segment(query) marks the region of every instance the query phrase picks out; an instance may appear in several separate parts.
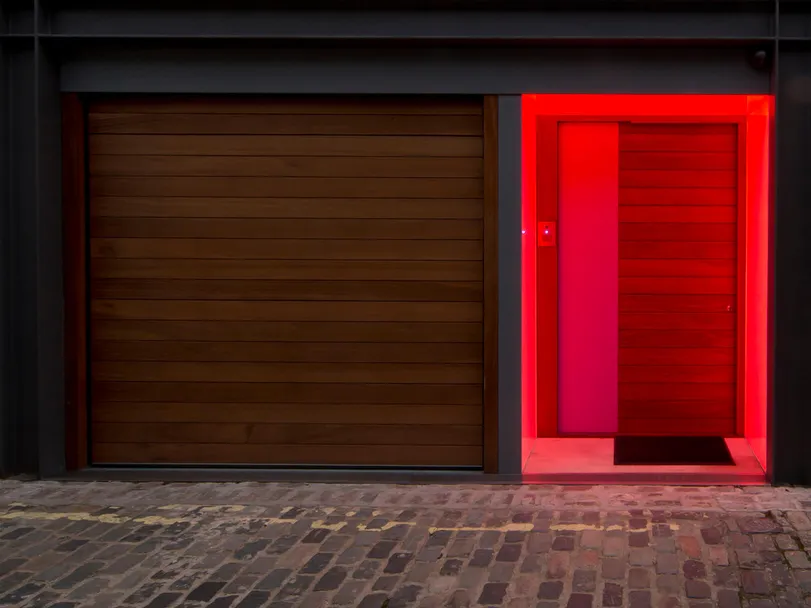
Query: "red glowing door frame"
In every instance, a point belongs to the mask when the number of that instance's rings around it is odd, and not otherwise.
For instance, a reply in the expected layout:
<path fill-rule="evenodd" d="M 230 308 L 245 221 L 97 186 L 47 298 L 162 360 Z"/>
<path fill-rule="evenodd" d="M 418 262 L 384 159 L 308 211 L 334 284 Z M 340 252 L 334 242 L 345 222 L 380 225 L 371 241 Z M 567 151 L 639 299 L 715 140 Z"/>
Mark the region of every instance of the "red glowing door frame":
<path fill-rule="evenodd" d="M 738 434 L 743 436 L 745 427 L 743 402 L 745 373 L 744 346 L 746 332 L 745 297 L 747 190 L 750 186 L 747 182 L 745 132 L 752 96 L 632 96 L 610 95 L 554 96 L 526 96 L 524 116 L 524 136 L 531 146 L 525 146 L 524 153 L 535 157 L 534 162 L 525 158 L 525 171 L 534 169 L 534 179 L 524 179 L 525 203 L 533 206 L 534 210 L 524 209 L 524 232 L 529 241 L 537 244 L 537 222 L 558 220 L 558 180 L 557 137 L 559 122 L 582 122 L 709 123 L 734 123 L 738 125 L 739 183 L 738 305 L 737 402 L 736 413 Z M 535 247 L 534 276 L 523 275 L 525 280 L 534 279 L 534 306 L 524 314 L 524 328 L 535 333 L 528 341 L 534 344 L 534 382 L 524 377 L 524 387 L 534 386 L 535 403 L 525 403 L 525 408 L 534 406 L 534 416 L 525 412 L 524 420 L 535 421 L 536 437 L 558 436 L 558 256 L 557 247 Z M 765 465 L 765 453 L 760 461 Z"/>

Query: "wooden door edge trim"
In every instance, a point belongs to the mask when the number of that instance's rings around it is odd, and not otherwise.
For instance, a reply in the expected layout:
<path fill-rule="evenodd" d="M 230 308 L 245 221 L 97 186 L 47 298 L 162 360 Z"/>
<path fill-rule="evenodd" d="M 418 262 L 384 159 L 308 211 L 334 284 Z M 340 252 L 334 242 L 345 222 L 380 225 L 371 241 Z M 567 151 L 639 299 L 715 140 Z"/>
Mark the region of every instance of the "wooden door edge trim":
<path fill-rule="evenodd" d="M 560 437 L 558 429 L 558 357 L 559 353 L 558 334 L 559 330 L 558 275 L 558 247 L 542 248 L 535 244 L 536 270 L 536 334 L 543 332 L 549 339 L 536 341 L 536 437 Z M 558 131 L 560 123 L 569 121 L 562 117 L 550 116 L 536 116 L 535 128 L 536 134 L 536 176 L 535 221 L 558 221 Z M 542 148 L 538 134 L 541 130 L 548 131 L 549 145 Z M 540 285 L 547 286 L 545 299 L 540 297 Z M 540 357 L 542 343 L 546 345 L 547 357 Z M 554 258 L 541 265 L 541 255 Z M 549 267 L 541 280 L 540 276 L 543 265 Z M 549 186 L 543 190 L 540 183 L 545 183 Z M 542 365 L 545 359 L 549 365 Z M 542 393 L 542 386 L 547 389 Z"/>
<path fill-rule="evenodd" d="M 483 231 L 483 294 L 484 317 L 483 330 L 483 465 L 485 473 L 499 473 L 499 448 L 498 351 L 498 168 L 498 95 L 486 95 L 483 100 L 483 164 L 484 168 Z"/>
<path fill-rule="evenodd" d="M 62 203 L 63 225 L 64 337 L 65 389 L 65 464 L 68 471 L 84 469 L 89 464 L 88 443 L 88 385 L 87 381 L 88 365 L 87 317 L 86 216 L 86 114 L 83 102 L 77 93 L 62 94 L 61 104 L 62 124 Z"/>
<path fill-rule="evenodd" d="M 747 121 L 745 117 L 737 121 L 737 208 L 737 242 L 736 253 L 737 257 L 736 332 L 736 366 L 735 430 L 738 437 L 745 437 L 745 422 L 746 332 L 747 323 L 746 296 L 747 238 L 747 217 L 746 188 L 747 184 L 746 165 L 747 150 L 746 133 Z"/>

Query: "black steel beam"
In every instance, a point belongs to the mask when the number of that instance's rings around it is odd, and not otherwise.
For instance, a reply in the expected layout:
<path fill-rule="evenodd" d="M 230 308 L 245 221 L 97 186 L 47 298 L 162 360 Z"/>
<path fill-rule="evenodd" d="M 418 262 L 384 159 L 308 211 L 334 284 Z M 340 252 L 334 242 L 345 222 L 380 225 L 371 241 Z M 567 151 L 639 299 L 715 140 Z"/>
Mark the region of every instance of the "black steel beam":
<path fill-rule="evenodd" d="M 767 12 L 673 12 L 658 14 L 640 11 L 559 11 L 555 12 L 446 10 L 442 11 L 294 11 L 162 10 L 74 10 L 49 12 L 40 32 L 42 36 L 75 39 L 101 38 L 120 39 L 258 39 L 281 40 L 346 40 L 517 41 L 678 41 L 687 40 L 715 42 L 768 40 L 773 36 L 771 14 Z"/>
<path fill-rule="evenodd" d="M 811 391 L 811 376 L 808 372 L 808 348 L 811 343 L 811 318 L 807 305 L 811 298 L 811 206 L 811 172 L 808 167 L 811 156 L 811 52 L 781 49 L 779 57 L 779 76 L 776 113 L 777 118 L 776 147 L 777 156 L 774 243 L 773 356 L 773 480 L 778 483 L 811 484 L 811 451 L 808 444 L 808 434 L 811 427 L 811 407 L 808 402 Z"/>

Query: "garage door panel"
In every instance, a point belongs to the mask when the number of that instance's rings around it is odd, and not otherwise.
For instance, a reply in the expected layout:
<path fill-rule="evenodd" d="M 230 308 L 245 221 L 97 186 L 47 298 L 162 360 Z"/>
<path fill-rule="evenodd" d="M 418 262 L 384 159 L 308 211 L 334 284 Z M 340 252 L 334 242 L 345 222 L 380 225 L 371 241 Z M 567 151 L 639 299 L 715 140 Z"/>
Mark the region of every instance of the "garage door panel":
<path fill-rule="evenodd" d="M 482 263 L 478 261 L 435 261 L 373 260 L 369 261 L 347 260 L 315 260 L 207 259 L 203 265 L 196 259 L 129 259 L 96 257 L 90 260 L 93 275 L 99 279 L 120 278 L 225 279 L 309 280 L 318 281 L 362 280 L 413 281 L 475 281 L 482 276 Z"/>
<path fill-rule="evenodd" d="M 99 361 L 93 366 L 92 378 L 99 381 L 150 382 L 203 382 L 214 377 L 223 382 L 265 383 L 269 382 L 342 383 L 427 383 L 470 384 L 482 382 L 481 365 L 445 364 L 321 363 L 315 365 L 307 363 L 199 362 L 185 362 Z"/>
<path fill-rule="evenodd" d="M 481 385 L 477 384 L 400 384 L 306 383 L 227 383 L 209 379 L 204 382 L 117 382 L 93 381 L 92 386 L 94 398 L 100 401 L 121 402 L 220 402 L 247 403 L 323 403 L 328 399 L 330 403 L 351 405 L 360 404 L 378 404 L 417 405 L 421 404 L 482 405 Z"/>
<path fill-rule="evenodd" d="M 277 135 L 273 136 L 247 135 L 191 135 L 179 137 L 175 135 L 111 135 L 101 134 L 90 137 L 88 149 L 91 155 L 123 155 L 250 156 L 311 156 L 392 157 L 468 157 L 481 158 L 483 153 L 481 137 L 439 136 L 323 136 Z"/>
<path fill-rule="evenodd" d="M 482 240 L 481 220 L 407 219 L 282 219 L 178 218 L 97 218 L 91 221 L 91 231 L 96 237 L 113 238 L 154 238 L 263 239 L 283 237 L 287 239 L 358 239 L 381 240 L 395 239 L 408 240 Z"/>
<path fill-rule="evenodd" d="M 407 301 L 432 301 L 436 302 L 455 301 L 469 302 L 482 300 L 482 284 L 477 282 L 410 281 L 297 281 L 153 279 L 103 279 L 94 283 L 92 297 L 99 299 L 163 299 L 194 300 L 208 299 L 217 300 L 296 300 Z"/>
<path fill-rule="evenodd" d="M 315 218 L 337 219 L 341 218 L 388 219 L 482 219 L 482 205 L 480 199 L 455 199 L 373 198 L 357 199 L 335 198 L 239 198 L 221 197 L 217 205 L 212 205 L 210 200 L 204 197 L 195 198 L 183 197 L 92 197 L 90 207 L 91 217 L 204 218 Z"/>
<path fill-rule="evenodd" d="M 324 342 L 359 343 L 370 342 L 387 343 L 481 343 L 481 325 L 477 323 L 352 322 L 242 322 L 215 320 L 205 321 L 106 320 L 96 320 L 93 329 L 93 339 L 98 340 L 135 341 L 162 341 L 265 342 Z"/>
<path fill-rule="evenodd" d="M 416 157 L 362 157 L 270 156 L 159 156 L 137 155 L 98 155 L 90 159 L 94 176 L 187 176 L 262 177 L 278 176 L 287 177 L 399 177 L 481 178 L 483 174 L 483 160 L 475 157 L 424 158 Z"/>
<path fill-rule="evenodd" d="M 335 114 L 286 115 L 270 114 L 260 115 L 218 114 L 215 121 L 204 115 L 176 113 L 107 113 L 91 112 L 88 117 L 89 132 L 110 134 L 249 135 L 261 134 L 274 135 L 455 135 L 480 136 L 482 132 L 482 121 L 480 117 L 459 115 Z"/>
<path fill-rule="evenodd" d="M 178 443 L 261 444 L 343 445 L 466 446 L 481 445 L 481 426 L 469 425 L 430 425 L 318 424 L 204 423 L 189 423 L 96 423 L 93 427 L 93 433 L 101 443 L 134 443 L 148 436 L 153 442 Z"/>
<path fill-rule="evenodd" d="M 376 466 L 403 466 L 404 454 L 408 454 L 407 466 L 424 467 L 436 467 L 439 462 L 445 467 L 457 467 L 482 465 L 482 446 L 405 446 L 401 445 L 379 446 L 363 446 L 251 444 L 189 444 L 167 443 L 95 443 L 93 450 L 94 460 L 100 464 L 125 464 L 135 462 L 144 462 L 167 465 L 180 464 L 227 464 L 231 465 L 264 463 L 269 462 L 281 465 L 315 465 L 354 466 L 372 463 Z"/>
<path fill-rule="evenodd" d="M 294 115 L 298 114 L 391 115 L 459 115 L 482 116 L 481 98 L 428 98 L 411 96 L 399 97 L 304 97 L 293 96 L 228 98 L 168 96 L 125 99 L 101 99 L 93 103 L 93 112 L 98 113 L 154 113 L 215 115 L 224 114 L 271 114 Z"/>
<path fill-rule="evenodd" d="M 303 408 L 301 404 L 172 402 L 135 402 L 97 401 L 94 405 L 95 411 L 94 420 L 99 423 L 199 423 L 310 424 L 314 418 L 325 424 L 410 425 L 435 425 L 441 427 L 448 425 L 479 426 L 482 420 L 482 407 L 477 405 L 425 405 L 312 403 Z"/>
<path fill-rule="evenodd" d="M 205 260 L 216 259 L 251 260 L 259 259 L 278 260 L 333 260 L 337 259 L 356 260 L 483 260 L 483 242 L 471 240 L 444 241 L 436 240 L 415 242 L 411 240 L 343 240 L 235 239 L 128 239 L 124 238 L 114 239 L 92 238 L 90 245 L 91 257 L 106 257 L 148 259 L 173 258 Z M 202 266 L 207 262 L 197 262 Z"/>
<path fill-rule="evenodd" d="M 100 319 L 209 320 L 236 321 L 349 321 L 452 322 L 482 322 L 482 304 L 475 302 L 312 302 L 308 301 L 288 302 L 234 301 L 150 300 L 93 300 L 91 307 L 92 314 Z"/>
<path fill-rule="evenodd" d="M 159 341 L 112 341 L 96 340 L 92 344 L 94 358 L 98 361 L 160 361 L 281 362 L 356 363 L 482 363 L 482 349 L 479 343 L 436 343 L 296 342 L 223 342 L 173 341 L 166 343 Z"/>
<path fill-rule="evenodd" d="M 96 196 L 218 197 L 222 196 L 245 197 L 296 197 L 313 198 L 329 196 L 363 198 L 474 198 L 482 196 L 482 180 L 474 178 L 424 178 L 418 179 L 400 178 L 342 177 L 317 178 L 285 177 L 264 178 L 260 177 L 153 177 L 149 179 L 130 177 L 98 177 L 93 180 L 92 192 Z"/>
<path fill-rule="evenodd" d="M 326 465 L 480 467 L 483 461 L 484 178 L 482 109 L 467 102 L 380 100 L 381 107 L 367 100 L 310 100 L 297 107 L 281 100 L 156 99 L 101 102 L 91 107 L 89 140 L 90 208 L 91 420 L 92 458 L 95 463 Z"/>

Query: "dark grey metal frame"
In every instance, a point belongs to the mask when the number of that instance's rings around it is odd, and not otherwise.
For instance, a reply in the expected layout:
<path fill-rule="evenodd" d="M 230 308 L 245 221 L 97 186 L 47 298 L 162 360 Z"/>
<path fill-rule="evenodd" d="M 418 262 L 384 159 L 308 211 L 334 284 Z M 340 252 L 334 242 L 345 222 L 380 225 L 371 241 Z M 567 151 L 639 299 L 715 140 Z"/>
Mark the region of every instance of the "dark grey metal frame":
<path fill-rule="evenodd" d="M 811 294 L 811 240 L 804 238 L 811 227 L 811 173 L 803 165 L 811 155 L 811 42 L 811 12 L 806 3 L 789 0 L 611 1 L 548 12 L 521 2 L 443 0 L 442 9 L 432 10 L 408 0 L 397 0 L 397 10 L 346 10 L 338 2 L 321 2 L 319 10 L 261 10 L 223 1 L 219 10 L 203 10 L 178 2 L 139 2 L 137 8 L 110 2 L 103 8 L 78 0 L 0 0 L 0 265 L 0 366 L 0 472 L 57 476 L 64 473 L 64 378 L 59 95 L 64 91 L 88 93 L 301 93 L 499 94 L 499 470 L 505 477 L 520 474 L 520 94 L 525 92 L 616 93 L 775 93 L 777 97 L 772 345 L 772 429 L 770 476 L 777 483 L 811 483 L 811 450 L 805 449 L 804 435 L 811 426 L 805 358 L 811 341 L 811 319 L 804 313 Z M 768 52 L 767 66 L 756 68 L 756 50 Z"/>

